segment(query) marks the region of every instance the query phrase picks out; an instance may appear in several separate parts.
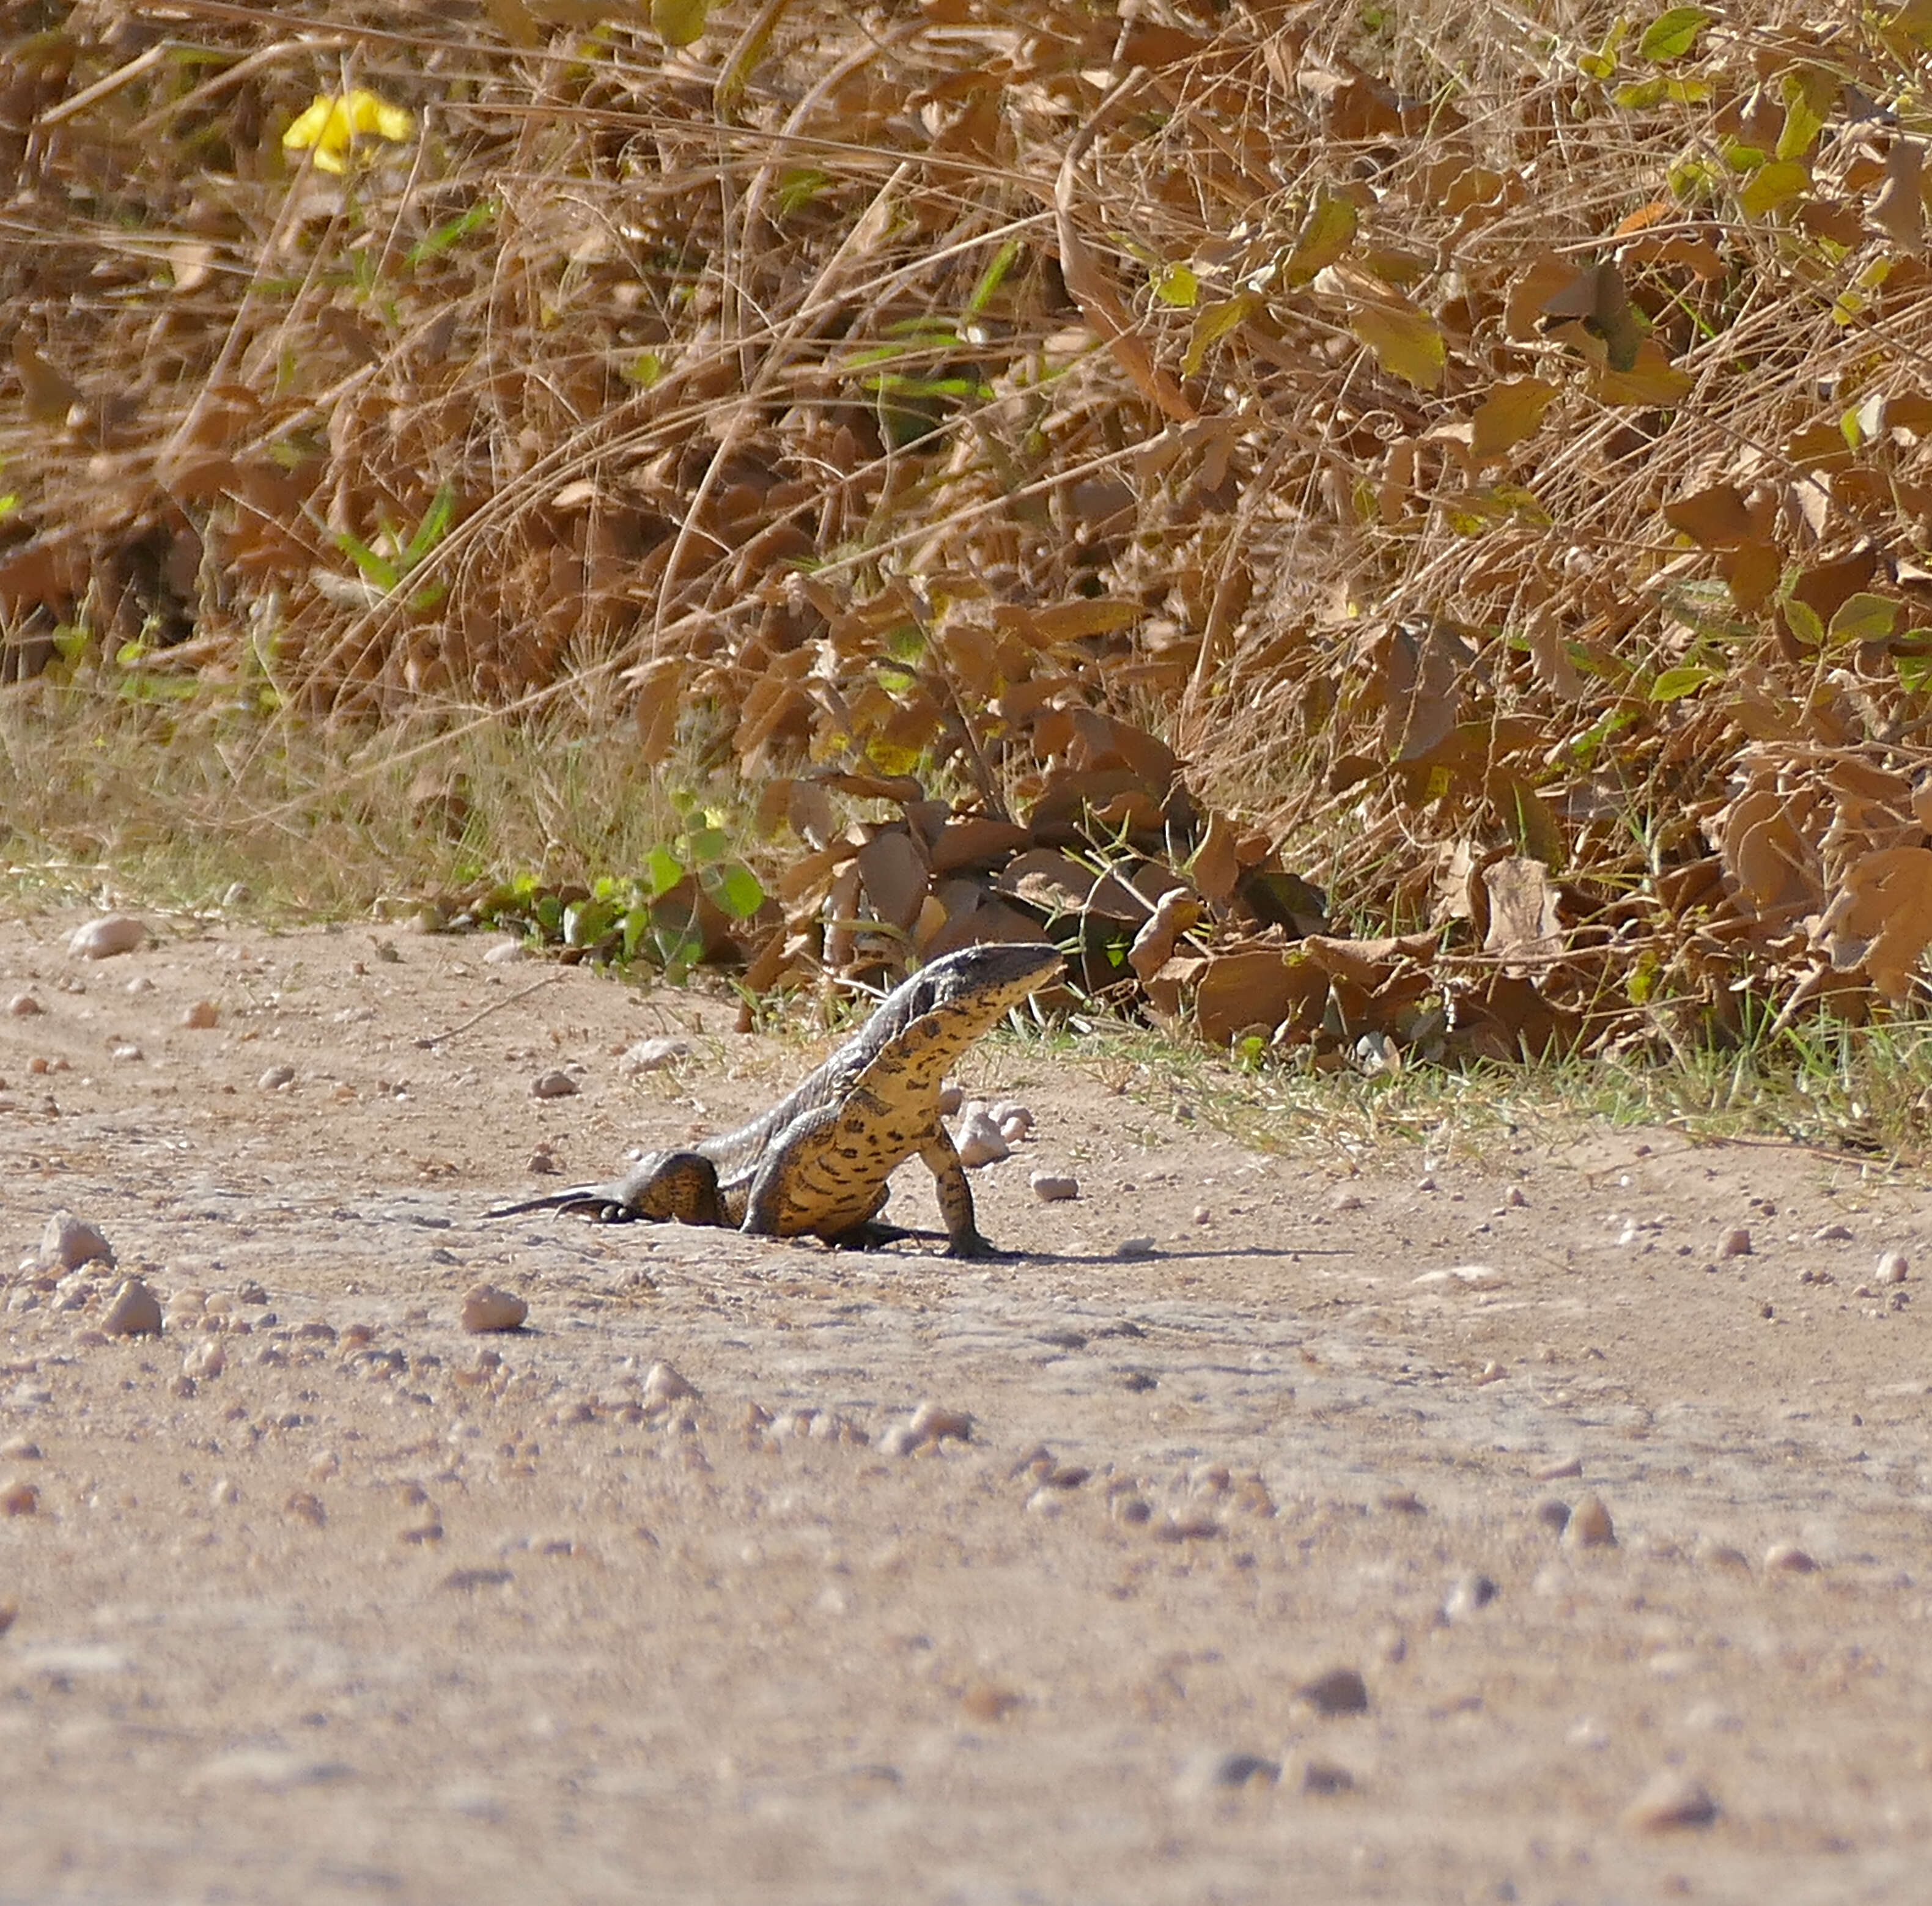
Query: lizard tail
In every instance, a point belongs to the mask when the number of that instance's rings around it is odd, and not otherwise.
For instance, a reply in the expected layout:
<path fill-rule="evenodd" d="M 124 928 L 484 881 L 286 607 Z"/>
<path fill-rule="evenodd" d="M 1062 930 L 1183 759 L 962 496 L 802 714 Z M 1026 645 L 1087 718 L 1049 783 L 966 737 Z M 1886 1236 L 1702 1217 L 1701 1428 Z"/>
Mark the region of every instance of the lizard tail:
<path fill-rule="evenodd" d="M 554 1194 L 494 1207 L 482 1214 L 486 1219 L 496 1219 L 535 1212 L 553 1210 L 588 1215 L 604 1221 L 614 1221 L 632 1214 L 616 1188 L 607 1182 L 577 1185 Z"/>

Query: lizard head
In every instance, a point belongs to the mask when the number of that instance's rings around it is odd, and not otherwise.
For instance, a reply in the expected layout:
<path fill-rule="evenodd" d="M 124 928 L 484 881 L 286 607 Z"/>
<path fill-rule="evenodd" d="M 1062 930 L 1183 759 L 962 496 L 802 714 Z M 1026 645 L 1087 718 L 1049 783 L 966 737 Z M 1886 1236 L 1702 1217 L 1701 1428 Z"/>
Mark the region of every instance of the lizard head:
<path fill-rule="evenodd" d="M 1065 970 L 1064 957 L 1058 948 L 1046 943 L 988 943 L 944 955 L 922 969 L 910 984 L 919 993 L 918 1012 L 943 1012 L 975 1038 L 997 1023 L 1012 1008 Z"/>

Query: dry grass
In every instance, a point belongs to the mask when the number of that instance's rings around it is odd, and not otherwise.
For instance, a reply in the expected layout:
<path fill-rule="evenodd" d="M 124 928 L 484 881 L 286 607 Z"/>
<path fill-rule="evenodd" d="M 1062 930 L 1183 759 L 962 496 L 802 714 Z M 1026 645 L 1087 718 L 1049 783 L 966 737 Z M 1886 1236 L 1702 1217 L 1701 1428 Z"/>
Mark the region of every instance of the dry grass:
<path fill-rule="evenodd" d="M 726 7 L 693 47 L 668 51 L 628 9 L 561 26 L 517 0 L 460 22 L 444 7 L 90 4 L 12 11 L 1 160 L 23 181 L 0 233 L 16 375 L 0 405 L 5 672 L 60 685 L 8 728 L 13 814 L 38 856 L 138 862 L 166 836 L 200 885 L 278 838 L 316 839 L 319 901 L 487 871 L 621 868 L 666 820 L 641 784 L 713 800 L 828 763 L 1024 815 L 1068 764 L 1054 711 L 1094 706 L 1163 736 L 1208 810 L 1234 813 L 1362 931 L 1424 927 L 1456 959 L 1514 969 L 1563 1026 L 1618 1035 L 1666 1001 L 1731 1023 L 1748 987 L 1798 1006 L 1910 999 L 1932 913 L 1932 856 L 1916 810 L 1932 622 L 1932 429 L 1920 159 L 1928 36 L 1913 10 L 1739 7 L 1673 42 L 1604 4 L 1388 10 L 1349 3 L 1143 7 L 1130 25 L 1084 6 Z M 362 87 L 416 115 L 406 140 L 364 139 L 340 177 L 284 150 L 281 134 L 314 96 Z M 834 903 L 824 886 L 796 898 L 790 926 L 822 934 Z M 1203 838 L 1194 824 L 1132 844 L 1178 862 Z M 192 719 L 123 715 L 178 694 Z"/>

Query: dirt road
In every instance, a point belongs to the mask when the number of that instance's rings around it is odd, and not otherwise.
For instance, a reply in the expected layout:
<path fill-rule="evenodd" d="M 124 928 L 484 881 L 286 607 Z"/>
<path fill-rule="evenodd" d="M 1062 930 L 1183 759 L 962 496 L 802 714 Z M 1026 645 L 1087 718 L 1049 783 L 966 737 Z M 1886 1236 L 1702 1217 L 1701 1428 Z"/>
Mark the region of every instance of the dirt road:
<path fill-rule="evenodd" d="M 908 1247 L 864 1258 L 699 1230 L 479 1217 L 495 1197 L 604 1173 L 627 1146 L 716 1128 L 766 1102 L 815 1056 L 800 1045 L 730 1034 L 725 1009 L 528 962 L 486 962 L 487 941 L 153 922 L 150 947 L 93 963 L 68 956 L 69 916 L 0 925 L 0 1902 L 1024 1901 L 1919 1902 L 1932 1896 L 1932 1392 L 1923 1197 L 1809 1152 L 1585 1131 L 1427 1158 L 1251 1153 L 1174 1104 L 1003 1038 L 978 1050 L 964 1083 L 1030 1106 L 1036 1136 L 976 1179 L 984 1230 L 1024 1259 L 962 1266 Z M 43 1227 L 61 1207 L 100 1227 L 118 1265 L 40 1268 Z M 523 1331 L 466 1335 L 458 1313 L 480 1282 L 527 1300 Z M 116 1290 L 138 1275 L 164 1307 L 160 1334 L 110 1335 Z M 626 1077 L 618 1055 L 654 1035 L 690 1045 L 673 1068 Z M 1036 1203 L 1030 1172 L 1074 1173 L 1078 1200 Z M 932 1211 L 915 1164 L 892 1215 Z"/>

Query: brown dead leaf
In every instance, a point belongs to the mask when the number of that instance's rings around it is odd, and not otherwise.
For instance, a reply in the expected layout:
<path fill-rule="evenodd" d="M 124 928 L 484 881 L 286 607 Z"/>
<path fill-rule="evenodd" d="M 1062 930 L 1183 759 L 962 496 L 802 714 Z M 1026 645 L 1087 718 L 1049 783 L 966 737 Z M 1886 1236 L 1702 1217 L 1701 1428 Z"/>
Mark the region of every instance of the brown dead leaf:
<path fill-rule="evenodd" d="M 1751 537 L 1754 526 L 1742 493 L 1732 484 L 1724 483 L 1708 487 L 1665 506 L 1663 514 L 1670 526 L 1704 548 L 1735 549 Z"/>
<path fill-rule="evenodd" d="M 1452 733 L 1460 717 L 1462 681 L 1474 664 L 1475 652 L 1454 626 L 1443 618 L 1418 618 L 1398 624 L 1388 631 L 1384 661 L 1383 740 L 1388 758 L 1398 763 L 1427 755 Z"/>
<path fill-rule="evenodd" d="M 1724 811 L 1715 844 L 1726 868 L 1762 913 L 1816 906 L 1822 900 L 1816 853 L 1797 828 L 1789 803 L 1775 788 L 1760 784 L 1745 790 Z"/>
<path fill-rule="evenodd" d="M 1775 543 L 1754 539 L 1729 553 L 1718 566 L 1733 600 L 1739 608 L 1748 611 L 1760 609 L 1772 598 L 1782 577 L 1783 555 Z"/>
<path fill-rule="evenodd" d="M 1531 611 L 1524 624 L 1524 633 L 1536 677 L 1545 687 L 1567 700 L 1578 700 L 1586 694 L 1588 684 L 1575 667 L 1568 652 L 1562 615 L 1552 603 L 1545 602 Z"/>
<path fill-rule="evenodd" d="M 1470 450 L 1478 463 L 1495 459 L 1537 430 L 1549 406 L 1559 394 L 1558 387 L 1534 376 L 1507 380 L 1494 385 L 1471 417 Z"/>
<path fill-rule="evenodd" d="M 666 758 L 675 742 L 678 718 L 682 709 L 683 662 L 677 657 L 662 657 L 646 664 L 636 673 L 638 697 L 635 706 L 638 759 L 646 767 L 655 767 Z"/>
<path fill-rule="evenodd" d="M 1548 961 L 1562 954 L 1563 943 L 1556 894 L 1542 860 L 1511 855 L 1486 866 L 1479 875 L 1487 899 L 1488 923 L 1484 940 L 1484 951 L 1511 963 Z"/>
<path fill-rule="evenodd" d="M 1884 849 L 1865 855 L 1851 868 L 1816 929 L 1813 940 L 1826 949 L 1834 969 L 1842 972 L 1862 966 L 1876 988 L 1888 999 L 1902 1003 L 1911 997 L 1921 954 L 1932 937 L 1932 850 L 1917 846 Z"/>
<path fill-rule="evenodd" d="M 1326 996 L 1328 975 L 1303 962 L 1292 963 L 1280 949 L 1232 952 L 1210 959 L 1198 977 L 1194 1001 L 1195 1018 L 1202 1036 L 1214 1045 L 1226 1047 L 1233 1038 L 1257 1026 L 1271 1032 L 1290 1017 L 1298 1005 Z"/>
<path fill-rule="evenodd" d="M 1872 202 L 1870 217 L 1902 250 L 1915 253 L 1922 249 L 1925 207 L 1921 190 L 1924 146 L 1918 139 L 1901 137 L 1895 139 L 1886 160 L 1884 181 Z"/>
<path fill-rule="evenodd" d="M 877 834 L 859 850 L 857 862 L 865 895 L 878 919 L 908 931 L 917 918 L 929 886 L 926 865 L 908 832 L 893 828 Z"/>
<path fill-rule="evenodd" d="M 1154 912 L 1136 934 L 1128 954 L 1129 963 L 1144 983 L 1149 979 L 1172 957 L 1178 937 L 1198 924 L 1204 914 L 1199 899 L 1185 888 L 1176 887 L 1162 895 Z"/>
<path fill-rule="evenodd" d="M 1030 830 L 1010 822 L 982 816 L 965 816 L 949 819 L 934 841 L 930 856 L 934 875 L 951 874 L 966 868 L 994 867 L 1030 845 Z"/>
<path fill-rule="evenodd" d="M 1241 871 L 1237 850 L 1237 829 L 1225 814 L 1216 810 L 1210 814 L 1205 836 L 1189 865 L 1189 873 L 1202 896 L 1214 906 L 1224 906 L 1232 896 Z"/>

